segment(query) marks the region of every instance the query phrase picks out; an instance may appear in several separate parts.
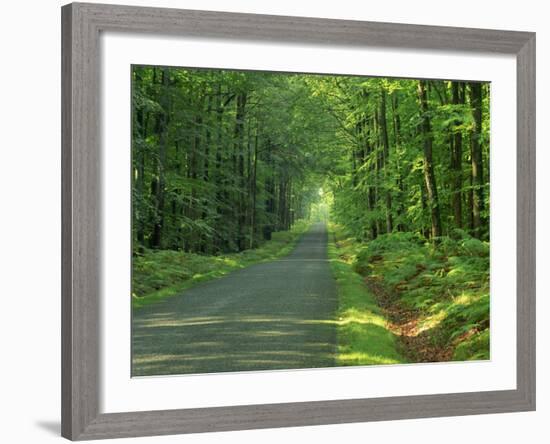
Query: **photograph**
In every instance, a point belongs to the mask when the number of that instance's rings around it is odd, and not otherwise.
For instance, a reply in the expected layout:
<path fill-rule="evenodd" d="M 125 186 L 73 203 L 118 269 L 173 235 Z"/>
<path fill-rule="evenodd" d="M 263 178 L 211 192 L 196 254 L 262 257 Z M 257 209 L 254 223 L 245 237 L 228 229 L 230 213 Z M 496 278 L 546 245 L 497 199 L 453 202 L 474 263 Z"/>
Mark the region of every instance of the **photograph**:
<path fill-rule="evenodd" d="M 132 65 L 132 376 L 145 376 L 481 360 L 490 360 L 489 235 L 490 200 L 489 187 L 490 82 L 410 79 Z"/>

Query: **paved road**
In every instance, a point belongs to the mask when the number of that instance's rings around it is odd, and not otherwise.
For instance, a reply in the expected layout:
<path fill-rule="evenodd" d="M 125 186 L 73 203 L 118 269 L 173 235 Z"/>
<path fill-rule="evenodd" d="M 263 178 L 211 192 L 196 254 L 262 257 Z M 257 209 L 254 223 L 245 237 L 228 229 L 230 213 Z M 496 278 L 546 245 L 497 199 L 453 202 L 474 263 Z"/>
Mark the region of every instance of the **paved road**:
<path fill-rule="evenodd" d="M 185 292 L 180 296 L 169 298 L 160 303 L 147 306 L 135 311 L 133 315 L 133 376 L 151 375 L 326 367 L 335 365 L 336 333 L 333 322 L 337 305 L 336 290 L 327 259 L 327 232 L 324 224 L 318 224 L 302 237 L 293 251 L 283 259 L 255 265 L 234 272 L 222 278 L 204 283 Z"/>

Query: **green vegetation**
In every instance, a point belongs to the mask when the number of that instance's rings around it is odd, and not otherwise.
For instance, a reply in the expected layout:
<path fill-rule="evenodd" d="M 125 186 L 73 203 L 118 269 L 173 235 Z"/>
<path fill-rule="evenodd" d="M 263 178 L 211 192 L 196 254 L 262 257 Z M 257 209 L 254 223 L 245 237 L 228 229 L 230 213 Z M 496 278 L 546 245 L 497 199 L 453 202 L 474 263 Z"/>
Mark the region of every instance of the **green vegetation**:
<path fill-rule="evenodd" d="M 351 264 L 354 262 L 356 245 L 348 239 L 335 243 L 334 239 L 336 235 L 332 226 L 328 252 L 331 263 L 331 268 L 338 287 L 338 294 L 339 306 L 337 316 L 337 322 L 338 354 L 337 359 L 338 365 L 354 365 L 392 364 L 405 362 L 397 350 L 397 343 L 396 336 L 388 328 L 388 322 L 371 291 L 367 288 L 361 276 L 354 271 Z"/>
<path fill-rule="evenodd" d="M 339 328 L 341 362 L 347 365 L 388 362 L 414 362 L 489 358 L 489 190 L 490 83 L 293 74 L 140 66 L 132 66 L 132 171 L 133 301 L 135 307 L 166 297 L 204 280 L 214 278 L 250 264 L 285 254 L 303 227 L 297 220 L 330 220 L 336 224 L 338 249 L 331 245 L 332 266 L 341 297 Z"/>
<path fill-rule="evenodd" d="M 148 248 L 214 255 L 250 249 L 269 239 L 272 232 L 288 230 L 295 220 L 312 217 L 313 210 L 331 211 L 334 219 L 361 241 L 374 240 L 378 235 L 397 231 L 419 233 L 428 238 L 452 235 L 454 230 L 460 229 L 479 239 L 489 240 L 489 83 L 414 80 L 318 75 L 294 75 L 275 73 L 132 66 L 133 240 L 134 251 Z"/>
<path fill-rule="evenodd" d="M 446 237 L 434 244 L 415 233 L 394 233 L 382 235 L 359 249 L 354 264 L 355 269 L 373 283 L 373 287 L 380 289 L 379 297 L 387 299 L 382 301 L 397 328 L 408 337 L 408 357 L 412 360 L 460 360 L 489 359 L 489 245 L 460 231 L 455 239 Z"/>
<path fill-rule="evenodd" d="M 287 255 L 293 248 L 302 233 L 308 229 L 310 225 L 307 221 L 297 221 L 291 230 L 283 232 L 274 232 L 271 240 L 267 241 L 258 248 L 237 253 L 215 256 L 208 256 L 180 251 L 162 250 L 146 250 L 134 258 L 132 306 L 138 308 L 178 294 L 187 289 L 199 283 L 225 275 L 230 272 L 253 264 L 276 259 Z"/>

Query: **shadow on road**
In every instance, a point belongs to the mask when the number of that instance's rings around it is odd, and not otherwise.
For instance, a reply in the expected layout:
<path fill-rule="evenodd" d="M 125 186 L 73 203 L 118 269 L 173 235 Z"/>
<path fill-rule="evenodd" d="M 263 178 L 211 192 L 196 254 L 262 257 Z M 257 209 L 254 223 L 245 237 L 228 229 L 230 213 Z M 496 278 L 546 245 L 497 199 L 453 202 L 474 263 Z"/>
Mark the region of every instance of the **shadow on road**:
<path fill-rule="evenodd" d="M 327 258 L 327 234 L 325 225 L 318 224 L 305 234 L 292 252 L 281 260 L 256 265 L 237 271 L 217 280 L 208 282 L 161 303 L 148 306 L 134 312 L 132 341 L 133 363 L 133 376 L 261 370 L 327 367 L 335 365 L 336 340 L 335 313 L 337 305 L 335 285 Z"/>

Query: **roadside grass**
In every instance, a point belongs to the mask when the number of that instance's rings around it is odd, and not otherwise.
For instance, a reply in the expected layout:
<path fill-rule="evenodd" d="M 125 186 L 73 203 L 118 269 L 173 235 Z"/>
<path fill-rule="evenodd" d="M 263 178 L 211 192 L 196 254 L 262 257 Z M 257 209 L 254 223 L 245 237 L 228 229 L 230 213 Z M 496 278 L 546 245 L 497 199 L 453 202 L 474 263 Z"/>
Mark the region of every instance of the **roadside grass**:
<path fill-rule="evenodd" d="M 331 223 L 328 253 L 332 272 L 337 284 L 339 306 L 336 320 L 338 349 L 337 362 L 339 366 L 390 364 L 405 363 L 404 358 L 398 353 L 396 337 L 387 327 L 387 320 L 384 316 L 374 297 L 364 283 L 362 277 L 354 271 L 352 265 L 355 260 L 358 245 L 348 239 L 340 241 L 338 227 Z M 334 239 L 335 229 L 338 242 L 336 246 Z"/>
<path fill-rule="evenodd" d="M 290 231 L 272 233 L 272 240 L 266 242 L 257 248 L 231 254 L 212 256 L 169 250 L 147 250 L 143 253 L 133 257 L 132 294 L 132 307 L 137 308 L 157 302 L 180 293 L 202 282 L 221 277 L 235 270 L 247 267 L 253 264 L 270 261 L 284 256 L 290 253 L 301 235 L 310 228 L 310 223 L 302 220 L 296 222 Z"/>
<path fill-rule="evenodd" d="M 443 236 L 437 244 L 430 244 L 418 235 L 411 233 L 395 233 L 383 235 L 363 246 L 357 253 L 354 268 L 361 274 L 383 285 L 388 292 L 398 296 L 398 302 L 403 308 L 417 312 L 417 324 L 412 334 L 416 336 L 421 335 L 428 337 L 432 345 L 447 350 L 449 359 L 454 360 L 482 360 L 490 358 L 489 335 L 489 244 L 473 238 L 462 232 L 457 232 L 454 239 Z"/>

